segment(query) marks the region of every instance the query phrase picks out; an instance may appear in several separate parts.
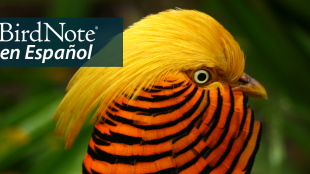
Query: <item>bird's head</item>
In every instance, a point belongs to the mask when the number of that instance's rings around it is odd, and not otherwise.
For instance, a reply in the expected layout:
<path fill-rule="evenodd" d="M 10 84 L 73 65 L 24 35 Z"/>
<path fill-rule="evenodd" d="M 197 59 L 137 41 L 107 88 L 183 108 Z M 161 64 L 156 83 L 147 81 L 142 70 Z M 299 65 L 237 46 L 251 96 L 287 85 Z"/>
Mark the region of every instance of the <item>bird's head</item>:
<path fill-rule="evenodd" d="M 150 15 L 126 29 L 123 34 L 123 63 L 124 67 L 119 68 L 111 67 L 100 68 L 96 67 L 90 68 L 81 68 L 72 79 L 68 86 L 68 92 L 59 107 L 54 118 L 59 118 L 57 131 L 59 135 L 65 132 L 68 147 L 77 135 L 85 120 L 92 110 L 96 109 L 95 119 L 100 111 L 104 111 L 111 102 L 120 96 L 122 92 L 135 96 L 140 92 L 142 88 L 147 88 L 167 78 L 172 76 L 176 78 L 188 78 L 200 87 L 206 90 L 217 88 L 221 88 L 225 85 L 229 85 L 234 90 L 239 90 L 244 92 L 248 96 L 268 98 L 266 92 L 263 86 L 254 79 L 244 73 L 245 60 L 244 55 L 238 44 L 230 33 L 219 23 L 211 17 L 201 12 L 190 10 L 170 10 L 154 15 Z"/>

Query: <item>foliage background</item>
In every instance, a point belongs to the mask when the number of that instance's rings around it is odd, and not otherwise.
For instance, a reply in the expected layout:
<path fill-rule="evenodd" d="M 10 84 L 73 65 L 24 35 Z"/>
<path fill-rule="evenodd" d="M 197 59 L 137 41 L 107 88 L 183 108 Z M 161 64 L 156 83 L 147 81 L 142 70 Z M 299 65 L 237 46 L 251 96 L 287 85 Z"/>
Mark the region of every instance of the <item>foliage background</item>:
<path fill-rule="evenodd" d="M 250 98 L 251 107 L 255 109 L 256 119 L 263 121 L 263 138 L 252 173 L 257 174 L 296 174 L 309 173 L 310 169 L 310 107 L 309 99 L 310 79 L 310 1 L 304 0 L 246 0 L 233 1 L 225 0 L 147 0 L 51 0 L 47 1 L 31 0 L 0 0 L 0 17 L 123 17 L 125 28 L 145 15 L 177 7 L 188 9 L 197 9 L 211 15 L 221 23 L 231 32 L 240 44 L 246 55 L 246 72 L 261 82 L 267 89 L 269 96 L 268 100 Z M 85 125 L 81 133 L 70 150 L 64 150 L 63 137 L 53 136 L 53 130 L 56 123 L 51 121 L 57 106 L 65 94 L 65 86 L 77 68 L 0 68 L 0 174 L 66 174 L 81 173 L 82 159 L 86 152 L 93 125 Z"/>

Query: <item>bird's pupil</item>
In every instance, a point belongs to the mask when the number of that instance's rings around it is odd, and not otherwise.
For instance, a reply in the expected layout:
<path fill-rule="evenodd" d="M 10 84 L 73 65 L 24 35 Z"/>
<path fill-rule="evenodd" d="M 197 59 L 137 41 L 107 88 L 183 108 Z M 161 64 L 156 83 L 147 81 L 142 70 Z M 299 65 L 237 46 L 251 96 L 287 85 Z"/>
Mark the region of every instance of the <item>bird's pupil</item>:
<path fill-rule="evenodd" d="M 201 72 L 198 76 L 198 80 L 200 81 L 204 81 L 206 78 L 206 74 L 202 73 Z"/>

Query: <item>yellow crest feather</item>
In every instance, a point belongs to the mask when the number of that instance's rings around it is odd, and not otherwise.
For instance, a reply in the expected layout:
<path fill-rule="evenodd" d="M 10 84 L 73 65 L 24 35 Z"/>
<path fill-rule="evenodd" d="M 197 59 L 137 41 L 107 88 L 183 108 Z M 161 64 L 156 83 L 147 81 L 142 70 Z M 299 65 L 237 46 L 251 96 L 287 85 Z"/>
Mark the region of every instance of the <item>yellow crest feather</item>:
<path fill-rule="evenodd" d="M 66 147 L 70 147 L 80 130 L 86 119 L 92 110 L 96 109 L 93 119 L 97 117 L 99 112 L 104 112 L 106 108 L 121 92 L 125 92 L 130 95 L 136 96 L 143 87 L 149 87 L 166 77 L 169 73 L 180 74 L 185 74 L 186 71 L 196 69 L 200 67 L 215 67 L 220 68 L 231 82 L 239 79 L 244 69 L 244 56 L 238 44 L 227 30 L 213 18 L 201 12 L 190 10 L 169 10 L 155 15 L 149 15 L 124 31 L 123 36 L 123 63 L 124 67 L 81 67 L 71 80 L 67 88 L 68 92 L 59 106 L 55 114 L 54 119 L 58 119 L 57 127 L 55 131 L 58 134 L 66 134 Z M 207 87 L 210 88 L 218 87 L 222 84 L 215 82 Z"/>

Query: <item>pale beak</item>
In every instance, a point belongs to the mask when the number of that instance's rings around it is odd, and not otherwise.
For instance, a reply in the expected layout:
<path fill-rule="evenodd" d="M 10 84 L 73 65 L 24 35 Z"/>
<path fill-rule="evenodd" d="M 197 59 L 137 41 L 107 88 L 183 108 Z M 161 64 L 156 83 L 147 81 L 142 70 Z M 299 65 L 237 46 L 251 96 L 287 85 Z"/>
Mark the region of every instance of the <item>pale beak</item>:
<path fill-rule="evenodd" d="M 246 96 L 252 97 L 265 98 L 267 101 L 268 95 L 267 97 L 267 93 L 264 87 L 256 80 L 245 73 L 243 73 L 238 82 L 238 85 L 232 88 L 232 90 L 236 90 L 243 91 Z"/>

